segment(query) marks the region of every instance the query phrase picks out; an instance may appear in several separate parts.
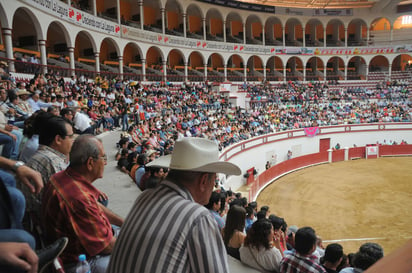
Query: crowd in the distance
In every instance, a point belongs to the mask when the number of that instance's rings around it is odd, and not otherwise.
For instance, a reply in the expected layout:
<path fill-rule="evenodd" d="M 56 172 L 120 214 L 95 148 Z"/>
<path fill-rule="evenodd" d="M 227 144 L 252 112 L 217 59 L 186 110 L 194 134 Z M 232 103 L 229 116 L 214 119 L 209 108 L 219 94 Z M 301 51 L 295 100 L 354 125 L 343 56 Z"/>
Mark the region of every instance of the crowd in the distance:
<path fill-rule="evenodd" d="M 314 229 L 310 227 L 298 227 L 294 225 L 288 226 L 284 218 L 270 213 L 269 206 L 258 207 L 257 202 L 250 202 L 239 193 L 234 193 L 230 190 L 226 191 L 218 187 L 212 194 L 206 207 L 214 217 L 221 232 L 227 254 L 247 265 L 261 272 L 325 272 L 332 273 L 339 272 L 346 273 L 361 272 L 367 269 L 384 256 L 382 246 L 371 242 L 360 245 L 359 251 L 355 253 L 345 253 L 342 246 L 338 243 L 332 243 L 324 247 L 321 237 L 317 235 Z"/>
<path fill-rule="evenodd" d="M 344 90 L 329 92 L 328 84 L 314 83 L 304 84 L 293 82 L 277 85 L 271 85 L 267 83 L 242 86 L 251 98 L 251 108 L 245 109 L 231 105 L 226 95 L 212 90 L 212 85 L 208 83 L 186 84 L 179 86 L 157 83 L 144 85 L 138 82 L 118 79 L 74 77 L 66 81 L 56 73 L 36 74 L 29 82 L 6 81 L 0 88 L 0 143 L 2 150 L 0 168 L 14 170 L 18 176 L 17 181 L 2 172 L 2 180 L 13 200 L 12 204 L 18 213 L 12 217 L 18 229 L 12 234 L 21 236 L 21 222 L 30 233 L 23 236 L 33 249 L 41 247 L 43 243 L 56 243 L 61 252 L 68 243 L 67 249 L 61 257 L 67 272 L 75 272 L 76 254 L 87 253 L 89 261 L 97 272 L 104 272 L 116 240 L 116 231 L 111 225 L 122 226 L 123 219 L 107 209 L 108 196 L 90 184 L 102 176 L 104 167 L 108 160 L 101 143 L 94 135 L 118 128 L 122 130 L 122 136 L 118 143 L 119 151 L 116 158 L 120 170 L 128 174 L 142 190 L 156 187 L 169 173 L 169 168 L 158 166 L 146 167 L 147 163 L 160 156 L 171 154 L 177 140 L 189 137 L 198 137 L 212 140 L 222 149 L 236 142 L 260 135 L 284 130 L 316 126 L 353 123 L 410 121 L 411 107 L 408 90 L 396 82 L 380 85 L 366 100 L 362 91 Z M 289 232 L 281 218 L 259 212 L 245 200 L 221 189 L 211 196 L 220 200 L 220 204 L 210 203 L 206 207 L 212 211 L 219 224 L 229 254 L 262 271 L 267 270 L 267 263 L 255 258 L 262 248 L 270 251 L 269 260 L 281 266 L 287 246 Z M 304 229 L 302 236 L 311 243 L 315 234 L 312 229 Z M 307 254 L 307 248 L 300 249 L 288 241 L 292 248 L 290 253 Z M 35 192 L 26 180 L 27 174 L 37 183 Z M 233 205 L 233 215 L 223 203 Z M 10 240 L 10 235 L 0 236 L 0 241 Z M 46 230 L 48 237 L 44 236 L 39 230 Z M 237 233 L 236 238 L 227 234 Z M 100 228 L 91 230 L 90 225 Z M 68 227 L 63 233 L 61 227 Z M 226 221 L 218 217 L 226 216 Z M 89 194 L 81 195 L 86 190 Z"/>

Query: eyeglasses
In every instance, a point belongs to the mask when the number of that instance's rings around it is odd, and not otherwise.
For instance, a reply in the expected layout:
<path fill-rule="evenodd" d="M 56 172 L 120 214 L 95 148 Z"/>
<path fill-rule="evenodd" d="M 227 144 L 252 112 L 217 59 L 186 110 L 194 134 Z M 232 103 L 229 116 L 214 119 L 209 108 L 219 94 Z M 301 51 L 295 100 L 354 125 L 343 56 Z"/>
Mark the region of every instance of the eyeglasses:
<path fill-rule="evenodd" d="M 104 162 L 107 162 L 107 158 L 108 159 L 106 154 L 105 154 L 102 156 L 97 157 L 104 160 Z"/>
<path fill-rule="evenodd" d="M 68 138 L 73 139 L 75 134 L 73 133 L 74 134 L 66 135 L 66 137 L 70 137 Z"/>

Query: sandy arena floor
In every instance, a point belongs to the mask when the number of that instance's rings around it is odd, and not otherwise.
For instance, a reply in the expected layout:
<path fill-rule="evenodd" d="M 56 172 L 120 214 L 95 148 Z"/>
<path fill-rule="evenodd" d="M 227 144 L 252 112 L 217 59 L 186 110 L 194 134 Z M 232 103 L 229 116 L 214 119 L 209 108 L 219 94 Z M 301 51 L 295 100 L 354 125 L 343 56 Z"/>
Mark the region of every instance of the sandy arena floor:
<path fill-rule="evenodd" d="M 285 176 L 265 188 L 258 197 L 258 205 L 269 205 L 272 213 L 285 218 L 288 225 L 307 226 L 312 226 L 324 241 L 324 245 L 336 241 L 343 245 L 345 253 L 355 252 L 362 243 L 372 241 L 382 245 L 386 254 L 399 247 L 412 237 L 412 157 L 396 157 L 375 159 L 348 161 L 321 165 L 300 170 Z"/>

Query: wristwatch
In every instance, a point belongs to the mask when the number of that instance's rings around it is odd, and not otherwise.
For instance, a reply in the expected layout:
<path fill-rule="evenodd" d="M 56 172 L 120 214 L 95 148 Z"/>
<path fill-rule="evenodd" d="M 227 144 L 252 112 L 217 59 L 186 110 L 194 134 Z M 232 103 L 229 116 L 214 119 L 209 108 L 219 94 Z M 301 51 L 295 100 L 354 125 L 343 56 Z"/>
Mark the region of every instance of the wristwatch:
<path fill-rule="evenodd" d="M 12 168 L 15 173 L 20 166 L 24 166 L 26 164 L 22 161 L 16 161 Z"/>

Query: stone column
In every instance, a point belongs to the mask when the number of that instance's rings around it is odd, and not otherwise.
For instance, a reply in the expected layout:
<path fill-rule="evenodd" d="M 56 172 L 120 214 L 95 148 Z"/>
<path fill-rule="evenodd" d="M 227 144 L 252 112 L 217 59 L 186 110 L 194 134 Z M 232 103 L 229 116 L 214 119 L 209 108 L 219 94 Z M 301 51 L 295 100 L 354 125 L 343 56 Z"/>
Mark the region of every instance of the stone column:
<path fill-rule="evenodd" d="M 167 61 L 165 60 L 162 61 L 163 71 L 163 81 L 166 82 L 167 80 Z"/>
<path fill-rule="evenodd" d="M 120 0 L 116 0 L 116 4 L 117 16 L 117 22 L 120 26 L 121 23 L 121 19 L 120 8 Z"/>
<path fill-rule="evenodd" d="M 138 5 L 139 3 L 140 15 L 140 27 L 143 31 L 144 27 L 144 13 L 143 4 L 143 0 L 139 0 Z"/>
<path fill-rule="evenodd" d="M 188 82 L 188 63 L 186 60 L 184 63 L 184 76 L 185 82 Z"/>
<path fill-rule="evenodd" d="M 186 39 L 187 35 L 187 25 L 186 27 L 187 21 L 186 23 L 187 18 L 187 14 L 185 13 L 183 13 L 183 35 Z"/>
<path fill-rule="evenodd" d="M 266 65 L 263 64 L 263 80 L 266 81 Z"/>
<path fill-rule="evenodd" d="M 165 8 L 161 8 L 161 12 L 162 28 L 162 34 L 165 35 Z"/>
<path fill-rule="evenodd" d="M 347 81 L 348 67 L 348 66 L 346 63 L 344 66 L 345 71 L 344 69 L 344 80 Z"/>
<path fill-rule="evenodd" d="M 265 26 L 266 25 L 262 24 L 262 43 L 265 47 Z"/>
<path fill-rule="evenodd" d="M 142 69 L 142 81 L 146 81 L 146 61 L 145 59 L 141 59 Z"/>
<path fill-rule="evenodd" d="M 304 63 L 303 68 L 303 80 L 305 83 L 306 79 L 306 66 Z"/>
<path fill-rule="evenodd" d="M 99 52 L 96 52 L 94 53 L 95 57 L 95 65 L 96 73 L 100 73 L 100 61 Z"/>
<path fill-rule="evenodd" d="M 324 81 L 327 82 L 327 66 L 325 63 L 324 68 Z"/>
<path fill-rule="evenodd" d="M 97 12 L 96 1 L 98 0 L 93 0 L 92 3 L 92 11 L 94 16 L 97 16 Z"/>
<path fill-rule="evenodd" d="M 226 44 L 226 20 L 224 20 L 223 23 L 223 39 Z"/>
<path fill-rule="evenodd" d="M 283 46 L 284 48 L 286 44 L 285 37 L 286 37 L 285 32 L 286 28 L 284 27 L 282 27 L 282 31 L 283 41 Z"/>
<path fill-rule="evenodd" d="M 327 31 L 326 33 L 326 27 L 324 27 L 324 46 L 326 49 L 327 44 L 326 41 L 327 39 L 326 37 L 327 33 L 326 35 Z"/>
<path fill-rule="evenodd" d="M 224 67 L 224 80 L 226 83 L 227 79 L 227 64 L 225 64 Z"/>
<path fill-rule="evenodd" d="M 123 79 L 123 56 L 118 56 L 119 68 L 120 79 L 124 80 Z"/>
<path fill-rule="evenodd" d="M 74 47 L 70 47 L 68 48 L 69 56 L 69 65 L 71 72 L 70 74 L 73 76 L 75 75 L 75 66 Z"/>
<path fill-rule="evenodd" d="M 8 60 L 8 64 L 9 72 L 15 72 L 14 59 L 13 53 L 12 36 L 12 30 L 8 28 L 3 28 L 2 31 L 4 37 L 4 41 L 6 53 L 6 57 Z"/>
<path fill-rule="evenodd" d="M 286 82 L 287 80 L 286 65 L 284 65 L 283 68 L 283 81 Z"/>
<path fill-rule="evenodd" d="M 40 55 L 40 59 L 42 67 L 42 73 L 45 74 L 47 73 L 47 61 L 46 44 L 46 40 L 39 40 Z"/>
<path fill-rule="evenodd" d="M 244 66 L 244 81 L 247 81 L 247 66 Z"/>
<path fill-rule="evenodd" d="M 207 64 L 204 64 L 204 81 L 208 80 L 207 79 L 208 73 L 208 68 Z"/>

